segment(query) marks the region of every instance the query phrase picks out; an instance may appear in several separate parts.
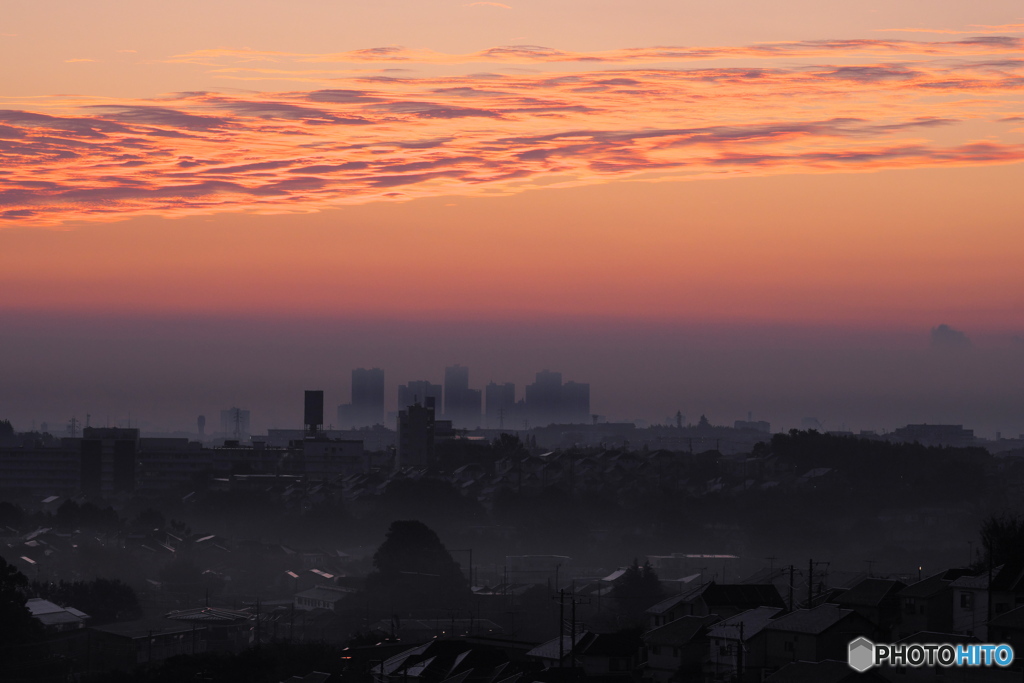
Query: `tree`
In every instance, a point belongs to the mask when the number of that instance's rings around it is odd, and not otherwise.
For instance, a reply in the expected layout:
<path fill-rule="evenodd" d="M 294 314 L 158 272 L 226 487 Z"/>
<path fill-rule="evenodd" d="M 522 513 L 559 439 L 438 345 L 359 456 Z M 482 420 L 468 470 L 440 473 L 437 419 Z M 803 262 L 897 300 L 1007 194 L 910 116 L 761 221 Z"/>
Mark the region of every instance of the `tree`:
<path fill-rule="evenodd" d="M 984 552 L 983 562 L 996 566 L 1009 562 L 1024 563 L 1024 518 L 1004 513 L 1000 515 L 991 515 L 983 520 L 980 531 L 982 547 Z"/>
<path fill-rule="evenodd" d="M 632 564 L 628 567 L 623 575 L 610 592 L 610 597 L 616 601 L 617 610 L 621 617 L 628 622 L 638 625 L 642 622 L 645 610 L 663 598 L 663 592 L 658 577 L 649 563 L 645 561 L 644 565 L 640 566 L 635 558 Z"/>
<path fill-rule="evenodd" d="M 470 595 L 469 585 L 459 565 L 452 557 L 435 532 L 418 520 L 394 521 L 373 558 L 375 570 L 366 578 L 366 591 L 371 597 L 387 601 L 395 610 L 425 608 L 450 608 L 462 604 Z"/>
<path fill-rule="evenodd" d="M 25 591 L 28 585 L 27 578 L 0 557 L 0 649 L 5 644 L 15 644 L 30 641 L 42 634 L 42 626 L 32 615 L 26 605 L 27 599 Z"/>
<path fill-rule="evenodd" d="M 33 582 L 32 589 L 37 596 L 65 607 L 73 607 L 82 611 L 90 616 L 94 625 L 100 625 L 112 622 L 142 618 L 142 611 L 136 594 L 130 586 L 117 579 L 98 578 L 91 581 L 60 582 L 56 584 Z"/>
<path fill-rule="evenodd" d="M 5 420 L 0 420 L 0 437 L 9 436 L 14 436 L 14 431 L 12 423 L 7 419 L 3 419 Z"/>

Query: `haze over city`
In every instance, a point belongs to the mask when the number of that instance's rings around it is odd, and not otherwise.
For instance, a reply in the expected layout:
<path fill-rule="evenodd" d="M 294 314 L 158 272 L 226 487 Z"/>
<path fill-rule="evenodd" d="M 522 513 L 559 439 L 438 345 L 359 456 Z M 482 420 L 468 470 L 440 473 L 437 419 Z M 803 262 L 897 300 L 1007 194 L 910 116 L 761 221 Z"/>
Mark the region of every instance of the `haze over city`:
<path fill-rule="evenodd" d="M 470 366 L 479 389 L 489 380 L 522 382 L 552 366 L 592 383 L 595 413 L 658 422 L 679 410 L 728 422 L 752 411 L 782 428 L 810 415 L 836 426 L 885 430 L 909 421 L 966 422 L 985 435 L 1024 433 L 1017 378 L 1024 358 L 1020 161 L 1023 157 L 1019 6 L 1012 2 L 829 6 L 806 2 L 758 3 L 422 3 L 398 1 L 371 5 L 307 3 L 298 11 L 224 3 L 144 9 L 123 1 L 98 14 L 74 3 L 16 5 L 6 15 L 0 55 L 17 65 L 0 86 L 4 141 L 0 228 L 0 304 L 5 372 L 0 397 L 19 427 L 92 413 L 168 430 L 187 428 L 196 413 L 245 402 L 261 427 L 298 424 L 292 397 L 304 387 L 321 386 L 342 402 L 350 367 L 385 367 L 393 385 L 457 362 Z M 942 324 L 964 333 L 973 347 L 942 356 L 931 349 L 930 332 Z"/>
<path fill-rule="evenodd" d="M 1024 644 L 1024 8 L 1019 0 L 862 2 L 719 0 L 183 0 L 172 3 L 7 2 L 0 24 L 0 304 L 0 678 L 30 681 L 300 680 L 321 683 L 768 683 L 845 682 L 876 664 L 861 649 L 936 642 Z M 1021 657 L 1009 669 L 955 670 L 957 680 L 1021 680 Z M 881 664 L 858 680 L 899 683 L 918 673 Z"/>

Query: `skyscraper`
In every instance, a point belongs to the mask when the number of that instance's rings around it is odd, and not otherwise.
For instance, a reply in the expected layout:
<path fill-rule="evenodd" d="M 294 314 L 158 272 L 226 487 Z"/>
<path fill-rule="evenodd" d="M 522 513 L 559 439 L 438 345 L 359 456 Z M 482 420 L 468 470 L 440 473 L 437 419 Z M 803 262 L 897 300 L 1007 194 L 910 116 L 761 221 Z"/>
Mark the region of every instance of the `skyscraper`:
<path fill-rule="evenodd" d="M 458 365 L 446 367 L 445 374 L 444 397 L 444 410 L 445 418 L 452 421 L 454 427 L 461 429 L 473 429 L 479 427 L 480 423 L 482 403 L 481 391 L 469 389 L 469 368 Z"/>
<path fill-rule="evenodd" d="M 562 393 L 561 420 L 570 423 L 589 423 L 591 419 L 590 406 L 590 383 L 581 383 L 570 381 L 562 385 Z"/>
<path fill-rule="evenodd" d="M 398 390 L 398 410 L 401 411 L 408 407 L 417 403 L 421 405 L 425 405 L 428 398 L 434 399 L 435 405 L 440 405 L 442 401 L 442 387 L 438 384 L 433 384 L 427 380 L 409 381 L 406 385 L 399 385 Z"/>
<path fill-rule="evenodd" d="M 525 387 L 525 404 L 526 416 L 533 426 L 541 426 L 553 423 L 588 423 L 590 419 L 590 387 L 589 383 L 568 382 L 562 385 L 562 373 L 545 370 L 536 374 L 536 382 Z"/>
<path fill-rule="evenodd" d="M 544 370 L 536 374 L 535 383 L 525 386 L 526 417 L 529 421 L 531 426 L 542 426 L 561 421 L 560 411 L 561 401 L 562 373 Z"/>
<path fill-rule="evenodd" d="M 379 368 L 366 369 L 361 368 L 352 370 L 351 396 L 352 416 L 355 426 L 359 427 L 383 424 L 384 414 L 384 371 Z"/>

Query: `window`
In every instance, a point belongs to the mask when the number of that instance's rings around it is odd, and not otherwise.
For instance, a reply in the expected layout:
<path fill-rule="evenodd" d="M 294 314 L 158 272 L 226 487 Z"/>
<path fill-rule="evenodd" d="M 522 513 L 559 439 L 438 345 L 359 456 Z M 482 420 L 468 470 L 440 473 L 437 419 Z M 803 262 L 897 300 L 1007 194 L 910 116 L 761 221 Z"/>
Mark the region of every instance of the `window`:
<path fill-rule="evenodd" d="M 795 652 L 795 642 L 790 640 L 786 640 L 784 644 L 784 651 L 789 652 Z"/>
<path fill-rule="evenodd" d="M 965 592 L 960 594 L 960 607 L 963 609 L 973 609 L 974 601 L 974 597 L 973 593 Z"/>

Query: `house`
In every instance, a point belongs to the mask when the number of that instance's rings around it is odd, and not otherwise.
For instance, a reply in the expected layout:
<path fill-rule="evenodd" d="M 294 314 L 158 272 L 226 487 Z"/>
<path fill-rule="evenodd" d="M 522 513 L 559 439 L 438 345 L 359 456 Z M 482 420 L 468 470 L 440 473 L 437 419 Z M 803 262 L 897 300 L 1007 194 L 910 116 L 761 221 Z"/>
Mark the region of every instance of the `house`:
<path fill-rule="evenodd" d="M 45 599 L 37 598 L 31 598 L 26 601 L 26 606 L 36 620 L 40 622 L 48 633 L 58 633 L 86 628 L 86 622 L 90 616 L 72 607 L 62 607 Z"/>
<path fill-rule="evenodd" d="M 1024 605 L 1024 564 L 1019 561 L 1012 561 L 993 571 L 991 586 L 992 601 L 992 609 L 991 616 L 995 617 Z"/>
<path fill-rule="evenodd" d="M 766 639 L 763 630 L 771 621 L 783 612 L 783 608 L 773 607 L 759 607 L 741 613 L 714 624 L 709 631 L 709 655 L 706 672 L 712 681 L 761 681 L 765 667 L 766 655 Z"/>
<path fill-rule="evenodd" d="M 907 587 L 902 581 L 868 577 L 864 579 L 830 601 L 845 609 L 852 609 L 866 618 L 877 626 L 875 636 L 882 640 L 889 640 L 900 615 L 900 605 L 899 592 Z"/>
<path fill-rule="evenodd" d="M 904 638 L 914 633 L 925 631 L 949 633 L 953 631 L 953 591 L 951 584 L 960 577 L 971 575 L 971 570 L 958 568 L 946 570 L 904 588 L 898 592 L 901 610 L 900 619 L 894 635 L 899 638 Z"/>
<path fill-rule="evenodd" d="M 799 609 L 773 620 L 764 627 L 766 652 L 765 661 L 766 668 L 773 669 L 795 661 L 819 662 L 827 659 L 846 660 L 848 643 L 860 635 L 870 636 L 875 629 L 875 625 L 852 609 L 844 609 L 832 604 L 822 604 L 810 609 Z"/>
<path fill-rule="evenodd" d="M 382 661 L 377 660 L 369 672 L 376 683 L 415 681 L 502 681 L 514 674 L 509 669 L 509 655 L 498 647 L 490 647 L 457 639 L 436 639 L 421 645 L 404 650 Z"/>
<path fill-rule="evenodd" d="M 991 580 L 989 574 L 985 573 L 977 576 L 961 576 L 950 583 L 951 595 L 951 633 L 975 636 L 987 643 L 987 623 L 989 619 L 989 584 Z"/>
<path fill-rule="evenodd" d="M 294 597 L 294 607 L 298 610 L 310 610 L 320 608 L 334 610 L 340 602 L 353 592 L 349 589 L 330 585 L 318 585 L 313 588 L 296 593 Z"/>
<path fill-rule="evenodd" d="M 87 658 L 87 670 L 97 672 L 125 671 L 130 672 L 140 666 L 158 662 L 173 656 L 207 652 L 207 629 L 199 624 L 165 619 L 151 619 L 136 621 L 115 623 L 88 629 L 90 634 Z"/>
<path fill-rule="evenodd" d="M 582 670 L 587 680 L 600 680 L 607 681 L 620 678 L 630 680 L 633 669 L 637 666 L 642 642 L 639 636 L 626 633 L 602 634 L 585 631 L 573 637 L 566 635 L 547 641 L 526 653 L 526 657 L 539 662 L 548 669 L 563 666 Z"/>
<path fill-rule="evenodd" d="M 1016 652 L 1024 652 L 1024 607 L 1019 607 L 994 617 L 987 625 L 986 642 L 1010 644 Z"/>
<path fill-rule="evenodd" d="M 720 617 L 726 618 L 747 610 L 762 606 L 785 608 L 785 604 L 775 586 L 771 584 L 719 584 L 713 581 L 665 599 L 646 610 L 651 630 L 687 615 L 704 616 L 717 613 Z"/>
<path fill-rule="evenodd" d="M 647 653 L 647 660 L 643 667 L 643 680 L 655 683 L 668 683 L 668 681 L 691 680 L 697 681 L 701 680 L 703 665 L 708 653 L 708 629 L 721 618 L 716 615 L 698 616 L 686 616 L 647 632 L 642 637 Z"/>
<path fill-rule="evenodd" d="M 206 630 L 206 649 L 210 651 L 238 651 L 248 646 L 252 626 L 253 614 L 247 610 L 235 610 L 217 607 L 205 606 L 172 611 L 164 616 L 171 620 L 201 626 Z"/>

